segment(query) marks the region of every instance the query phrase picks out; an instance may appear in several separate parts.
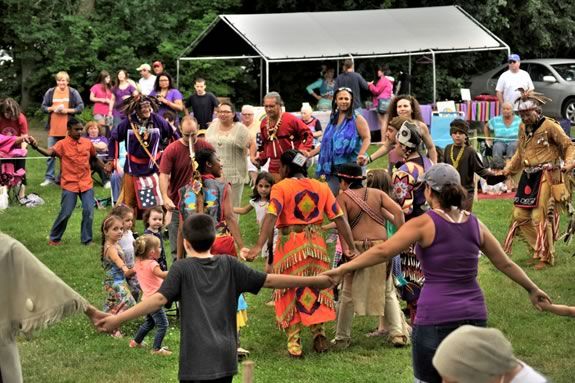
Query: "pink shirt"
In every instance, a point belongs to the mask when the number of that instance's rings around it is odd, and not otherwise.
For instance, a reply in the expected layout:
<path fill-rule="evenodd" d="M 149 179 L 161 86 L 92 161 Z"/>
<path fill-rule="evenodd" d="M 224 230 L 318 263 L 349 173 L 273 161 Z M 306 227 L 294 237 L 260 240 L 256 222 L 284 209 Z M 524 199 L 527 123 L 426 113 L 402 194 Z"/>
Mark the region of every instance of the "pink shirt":
<path fill-rule="evenodd" d="M 134 266 L 134 270 L 136 271 L 136 276 L 141 288 L 143 292 L 143 298 L 146 298 L 152 295 L 159 289 L 163 282 L 163 279 L 155 275 L 153 271 L 155 267 L 159 267 L 158 261 L 151 259 L 141 260 L 137 259 Z"/>
<path fill-rule="evenodd" d="M 109 101 L 112 97 L 112 91 L 108 89 L 102 84 L 96 84 L 91 87 L 90 92 L 93 93 L 96 98 L 108 99 Z M 93 113 L 94 115 L 98 114 L 106 116 L 110 111 L 110 103 L 103 103 L 97 102 L 94 104 Z"/>

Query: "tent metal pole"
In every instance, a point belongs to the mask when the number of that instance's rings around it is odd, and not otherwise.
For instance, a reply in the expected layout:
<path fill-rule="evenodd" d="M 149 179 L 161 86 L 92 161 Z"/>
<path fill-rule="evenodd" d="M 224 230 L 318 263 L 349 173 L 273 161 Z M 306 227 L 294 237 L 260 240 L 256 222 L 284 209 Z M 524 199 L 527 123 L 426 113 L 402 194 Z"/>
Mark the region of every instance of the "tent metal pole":
<path fill-rule="evenodd" d="M 411 94 L 411 81 L 412 69 L 411 54 L 409 54 L 408 57 L 408 76 L 409 74 L 408 80 L 409 78 L 408 85 L 408 94 L 412 95 Z"/>
<path fill-rule="evenodd" d="M 436 64 L 435 53 L 434 51 L 430 49 L 430 50 L 432 57 L 433 77 L 433 104 L 437 103 L 436 102 L 437 96 L 436 77 Z"/>
<path fill-rule="evenodd" d="M 260 102 L 262 102 L 263 98 L 263 81 L 264 73 L 263 60 L 260 56 L 260 87 L 259 85 L 260 91 Z"/>
<path fill-rule="evenodd" d="M 179 85 L 180 67 L 180 60 L 178 57 L 177 61 L 176 74 L 176 88 L 179 89 Z"/>
<path fill-rule="evenodd" d="M 269 62 L 268 60 L 264 58 L 265 62 L 266 82 L 266 94 L 269 93 Z"/>

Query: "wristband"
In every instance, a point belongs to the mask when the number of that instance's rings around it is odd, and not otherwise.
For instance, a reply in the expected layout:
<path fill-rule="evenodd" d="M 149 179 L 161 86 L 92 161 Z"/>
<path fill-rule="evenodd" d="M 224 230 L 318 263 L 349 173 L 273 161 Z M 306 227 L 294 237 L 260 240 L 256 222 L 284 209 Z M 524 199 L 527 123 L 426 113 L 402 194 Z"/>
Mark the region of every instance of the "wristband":
<path fill-rule="evenodd" d="M 368 163 L 371 163 L 372 161 L 371 155 L 369 154 L 367 155 L 368 159 Z"/>

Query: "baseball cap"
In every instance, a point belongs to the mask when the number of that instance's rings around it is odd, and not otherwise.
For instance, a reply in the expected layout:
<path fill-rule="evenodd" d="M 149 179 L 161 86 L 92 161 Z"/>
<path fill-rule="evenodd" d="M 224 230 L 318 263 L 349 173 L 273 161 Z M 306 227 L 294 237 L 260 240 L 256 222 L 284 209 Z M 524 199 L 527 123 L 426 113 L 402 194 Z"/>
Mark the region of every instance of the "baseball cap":
<path fill-rule="evenodd" d="M 468 325 L 463 325 L 447 336 L 439 346 L 433 358 L 432 362 L 440 375 L 460 382 L 473 383 L 487 383 L 495 377 L 500 376 L 517 366 L 518 362 L 513 353 L 511 344 L 498 329 L 477 327 Z"/>
<path fill-rule="evenodd" d="M 137 68 L 137 71 L 140 71 L 146 69 L 144 70 L 150 71 L 151 69 L 150 65 L 146 63 L 142 64 Z"/>
<path fill-rule="evenodd" d="M 433 190 L 437 192 L 441 192 L 444 186 L 449 185 L 457 185 L 461 183 L 460 175 L 457 171 L 453 166 L 446 163 L 439 163 L 434 165 L 426 172 L 424 176 L 424 180 Z"/>
<path fill-rule="evenodd" d="M 164 65 L 160 62 L 162 61 L 156 61 L 151 65 L 154 67 L 160 67 Z"/>
<path fill-rule="evenodd" d="M 514 61 L 519 62 L 520 60 L 520 56 L 517 54 L 515 53 L 508 56 L 508 61 Z"/>

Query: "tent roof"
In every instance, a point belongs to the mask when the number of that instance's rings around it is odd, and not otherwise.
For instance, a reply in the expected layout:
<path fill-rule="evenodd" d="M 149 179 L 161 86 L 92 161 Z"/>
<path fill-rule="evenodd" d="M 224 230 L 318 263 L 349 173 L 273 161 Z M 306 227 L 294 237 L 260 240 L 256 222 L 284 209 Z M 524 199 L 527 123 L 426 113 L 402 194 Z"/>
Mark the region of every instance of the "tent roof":
<path fill-rule="evenodd" d="M 437 53 L 446 52 L 500 49 L 507 49 L 507 45 L 485 28 L 458 6 L 440 6 L 436 7 L 329 12 L 268 14 L 220 15 L 201 36 L 194 41 L 182 56 L 197 58 L 204 56 L 229 58 L 248 56 L 261 57 L 272 62 L 336 58 L 353 57 L 376 57 L 429 52 L 431 49 Z"/>

